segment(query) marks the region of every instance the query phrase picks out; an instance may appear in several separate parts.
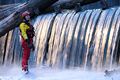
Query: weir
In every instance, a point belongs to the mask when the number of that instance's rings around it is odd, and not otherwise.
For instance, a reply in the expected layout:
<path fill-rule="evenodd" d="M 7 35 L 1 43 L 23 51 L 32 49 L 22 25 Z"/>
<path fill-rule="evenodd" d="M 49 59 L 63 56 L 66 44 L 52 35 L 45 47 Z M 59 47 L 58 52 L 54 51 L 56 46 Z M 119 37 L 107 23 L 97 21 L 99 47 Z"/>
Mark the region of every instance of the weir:
<path fill-rule="evenodd" d="M 94 69 L 111 68 L 115 65 L 119 65 L 120 63 L 120 50 L 119 52 L 120 44 L 120 7 L 114 7 L 116 8 L 112 8 L 104 10 L 98 9 L 88 10 L 81 12 L 69 11 L 65 11 L 61 13 L 58 14 L 54 13 L 46 14 L 39 16 L 34 20 L 35 34 L 34 40 L 35 48 L 35 52 L 32 52 L 31 55 L 30 59 L 30 63 L 34 62 L 38 65 L 40 64 L 44 64 L 48 65 L 52 67 L 66 68 L 73 67 L 78 67 Z M 0 65 L 17 64 L 21 64 L 22 50 L 20 42 L 20 37 L 19 29 L 17 28 L 8 33 L 4 36 L 0 38 L 0 49 Z"/>

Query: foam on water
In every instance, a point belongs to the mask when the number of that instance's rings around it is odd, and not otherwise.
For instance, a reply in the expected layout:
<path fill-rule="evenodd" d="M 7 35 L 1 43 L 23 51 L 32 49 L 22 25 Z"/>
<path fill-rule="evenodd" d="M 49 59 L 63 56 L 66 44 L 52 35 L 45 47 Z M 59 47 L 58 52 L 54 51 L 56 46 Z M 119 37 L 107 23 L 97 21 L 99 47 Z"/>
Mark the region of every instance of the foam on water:
<path fill-rule="evenodd" d="M 32 68 L 30 69 L 30 73 L 26 75 L 25 74 L 21 72 L 21 68 L 20 67 L 16 67 L 10 68 L 11 67 L 7 68 L 9 67 L 5 68 L 0 68 L 1 69 L 0 72 L 0 80 L 120 80 L 120 74 L 117 73 L 113 75 L 110 77 L 106 77 L 104 76 L 104 72 L 100 71 L 102 72 L 89 71 L 85 71 L 78 68 L 76 69 L 54 69 L 46 67 Z"/>

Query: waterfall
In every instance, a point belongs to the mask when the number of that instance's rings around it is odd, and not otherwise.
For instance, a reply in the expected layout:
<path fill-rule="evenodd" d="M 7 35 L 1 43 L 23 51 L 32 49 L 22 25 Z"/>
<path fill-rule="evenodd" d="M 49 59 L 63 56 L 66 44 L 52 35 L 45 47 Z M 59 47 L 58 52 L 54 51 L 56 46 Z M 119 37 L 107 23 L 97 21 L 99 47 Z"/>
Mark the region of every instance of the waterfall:
<path fill-rule="evenodd" d="M 116 54 L 118 54 L 115 50 L 118 41 L 120 22 L 119 23 L 120 16 L 119 18 L 120 12 L 120 8 L 112 8 L 103 11 L 99 9 L 89 10 L 83 12 L 79 12 L 77 13 L 73 11 L 71 12 L 63 12 L 57 15 L 53 14 L 45 15 L 40 16 L 36 21 L 35 26 L 37 31 L 37 38 L 34 40 L 37 40 L 36 47 L 37 48 L 38 48 L 36 56 L 37 56 L 37 61 L 38 63 L 47 62 L 44 64 L 47 64 L 51 66 L 64 67 L 68 67 L 81 66 L 85 68 L 88 67 L 90 67 L 94 69 L 105 67 L 107 67 L 111 68 L 112 65 L 116 58 Z M 46 24 L 46 21 L 48 21 L 50 22 Z M 47 28 L 47 32 L 46 29 L 43 28 Z M 46 49 L 46 45 L 48 46 Z M 49 26 L 50 29 L 48 29 Z M 46 18 L 47 15 L 47 20 Z M 51 17 L 53 18 L 48 18 Z M 38 34 L 39 32 L 39 36 Z"/>
<path fill-rule="evenodd" d="M 88 10 L 81 12 L 69 11 L 65 11 L 58 14 L 53 13 L 41 15 L 36 18 L 35 21 L 34 25 L 35 29 L 35 35 L 34 40 L 35 50 L 30 59 L 31 62 L 34 58 L 36 65 L 42 64 L 45 64 L 50 66 L 53 67 L 67 68 L 72 67 L 81 67 L 85 69 L 87 68 L 94 69 L 111 68 L 115 65 L 117 64 L 119 65 L 120 63 L 119 58 L 120 58 L 118 50 L 120 38 L 120 8 L 118 7 L 114 7 L 116 8 L 112 8 L 104 10 L 98 9 Z M 7 34 L 4 36 L 0 38 L 0 42 L 4 44 L 0 44 L 1 53 L 0 54 L 0 64 L 16 63 L 21 61 L 22 51 L 21 45 L 19 39 L 19 31 L 17 27 L 15 30 L 11 31 Z"/>
<path fill-rule="evenodd" d="M 0 47 L 0 65 L 4 64 L 5 65 L 14 64 L 18 64 L 20 62 L 22 54 L 21 55 L 22 51 L 21 45 L 19 39 L 19 35 L 18 31 L 20 30 L 16 29 L 15 29 L 11 31 L 4 36 L 0 38 L 0 44 L 1 42 Z"/>

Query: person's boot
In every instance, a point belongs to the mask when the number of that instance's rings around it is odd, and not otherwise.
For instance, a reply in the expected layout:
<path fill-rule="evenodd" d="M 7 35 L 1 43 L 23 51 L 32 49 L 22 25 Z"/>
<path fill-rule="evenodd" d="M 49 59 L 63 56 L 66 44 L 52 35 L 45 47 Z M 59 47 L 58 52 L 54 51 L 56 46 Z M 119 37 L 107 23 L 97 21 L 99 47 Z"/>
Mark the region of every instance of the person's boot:
<path fill-rule="evenodd" d="M 28 66 L 27 65 L 23 67 L 22 70 L 25 74 L 28 74 L 29 73 Z"/>

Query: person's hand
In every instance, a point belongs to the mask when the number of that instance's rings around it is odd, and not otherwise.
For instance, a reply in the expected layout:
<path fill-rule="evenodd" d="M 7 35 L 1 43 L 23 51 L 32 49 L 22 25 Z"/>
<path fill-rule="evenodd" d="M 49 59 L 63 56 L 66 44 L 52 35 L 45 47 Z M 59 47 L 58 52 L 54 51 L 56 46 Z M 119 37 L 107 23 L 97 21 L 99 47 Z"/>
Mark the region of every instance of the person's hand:
<path fill-rule="evenodd" d="M 33 52 L 35 49 L 35 47 L 32 43 L 32 48 L 31 48 Z"/>
<path fill-rule="evenodd" d="M 33 44 L 28 44 L 28 46 L 33 52 L 35 49 L 35 48 Z"/>
<path fill-rule="evenodd" d="M 30 43 L 30 40 L 28 39 L 25 40 L 29 46 Z"/>

